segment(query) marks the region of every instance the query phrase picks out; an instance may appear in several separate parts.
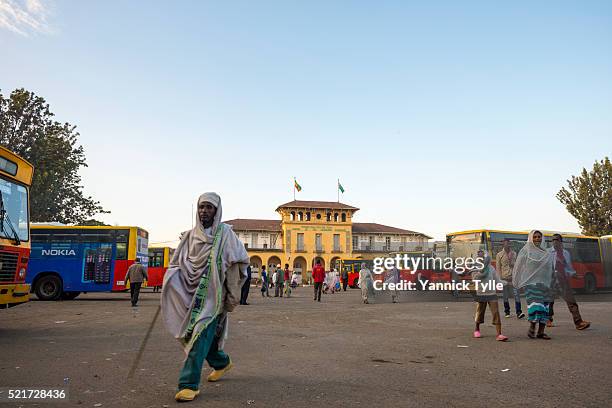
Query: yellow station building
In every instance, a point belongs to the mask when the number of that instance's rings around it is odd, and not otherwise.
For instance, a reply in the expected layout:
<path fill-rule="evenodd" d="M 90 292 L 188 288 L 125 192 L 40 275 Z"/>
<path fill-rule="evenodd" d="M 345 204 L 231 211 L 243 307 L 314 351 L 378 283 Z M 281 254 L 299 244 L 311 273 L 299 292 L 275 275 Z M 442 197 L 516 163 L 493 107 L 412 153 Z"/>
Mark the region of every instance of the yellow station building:
<path fill-rule="evenodd" d="M 312 201 L 292 201 L 278 206 L 276 211 L 280 216 L 280 220 L 249 219 L 235 219 L 224 222 L 233 226 L 234 230 L 247 249 L 254 272 L 258 272 L 262 265 L 282 265 L 287 263 L 292 270 L 301 272 L 304 280 L 308 278 L 314 264 L 319 260 L 326 270 L 336 267 L 337 260 L 356 258 L 369 259 L 395 252 L 417 250 L 432 238 L 422 233 L 374 223 L 353 223 L 353 217 L 358 208 L 338 202 Z"/>

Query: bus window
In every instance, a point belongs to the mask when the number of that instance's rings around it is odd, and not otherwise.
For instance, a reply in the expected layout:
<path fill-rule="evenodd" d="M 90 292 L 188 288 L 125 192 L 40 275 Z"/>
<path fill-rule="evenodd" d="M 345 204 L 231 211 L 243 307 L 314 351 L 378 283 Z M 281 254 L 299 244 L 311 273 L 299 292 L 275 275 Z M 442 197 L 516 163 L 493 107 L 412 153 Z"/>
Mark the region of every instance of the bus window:
<path fill-rule="evenodd" d="M 127 258 L 127 243 L 119 243 L 119 241 L 116 245 L 116 259 L 119 260 L 126 260 Z"/>
<path fill-rule="evenodd" d="M 32 231 L 32 241 L 38 243 L 46 243 L 50 241 L 50 234 L 46 233 L 37 233 L 36 231 Z"/>
<path fill-rule="evenodd" d="M 113 237 L 112 239 L 111 231 L 83 231 L 81 234 L 81 242 L 88 243 L 99 243 L 106 242 L 108 243 L 113 242 Z"/>
<path fill-rule="evenodd" d="M 117 230 L 115 238 L 116 244 L 116 260 L 126 260 L 128 251 L 127 250 L 129 230 Z"/>
<path fill-rule="evenodd" d="M 466 258 L 475 257 L 479 249 L 485 249 L 485 243 L 483 237 L 484 233 L 479 232 L 477 233 L 471 233 L 456 235 L 451 235 L 447 237 L 447 242 L 449 250 L 449 256 L 452 258 Z"/>
<path fill-rule="evenodd" d="M 148 266 L 151 267 L 162 267 L 163 265 L 163 248 L 160 252 L 160 250 L 154 250 L 149 252 L 149 262 Z"/>
<path fill-rule="evenodd" d="M 577 238 L 575 244 L 575 250 L 572 258 L 574 262 L 591 263 L 600 263 L 601 261 L 599 246 L 597 239 L 587 238 Z"/>
<path fill-rule="evenodd" d="M 51 234 L 51 238 L 50 238 L 53 243 L 78 243 L 79 241 L 79 234 L 75 233 L 72 234 L 68 233 L 61 233 L 57 234 Z"/>
<path fill-rule="evenodd" d="M 494 260 L 496 256 L 503 248 L 503 243 L 504 239 L 509 239 L 511 248 L 513 250 L 518 254 L 527 241 L 527 234 L 512 233 L 490 232 L 490 240 L 491 256 Z"/>

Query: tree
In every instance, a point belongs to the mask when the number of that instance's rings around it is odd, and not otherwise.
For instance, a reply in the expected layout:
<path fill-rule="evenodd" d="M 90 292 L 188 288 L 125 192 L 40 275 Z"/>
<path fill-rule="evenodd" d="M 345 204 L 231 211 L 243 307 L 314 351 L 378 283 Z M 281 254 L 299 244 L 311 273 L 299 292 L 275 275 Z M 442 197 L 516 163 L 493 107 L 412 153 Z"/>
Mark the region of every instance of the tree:
<path fill-rule="evenodd" d="M 86 220 L 81 222 L 76 225 L 80 226 L 110 226 L 110 225 L 98 220 L 94 219 L 88 219 Z"/>
<path fill-rule="evenodd" d="M 31 220 L 37 222 L 80 223 L 98 213 L 107 213 L 97 201 L 83 195 L 80 177 L 78 171 L 81 166 L 87 167 L 83 147 L 77 144 L 78 134 L 74 125 L 53 120 L 54 114 L 50 112 L 49 106 L 43 98 L 23 89 L 17 89 L 11 93 L 10 98 L 4 98 L 0 91 L 0 144 L 24 158 L 35 166 L 30 198 Z"/>
<path fill-rule="evenodd" d="M 569 213 L 576 218 L 584 234 L 598 236 L 612 234 L 612 165 L 608 157 L 594 164 L 593 169 L 589 172 L 584 168 L 579 176 L 574 176 L 568 181 L 568 188 L 563 187 L 556 196 L 566 207 Z"/>

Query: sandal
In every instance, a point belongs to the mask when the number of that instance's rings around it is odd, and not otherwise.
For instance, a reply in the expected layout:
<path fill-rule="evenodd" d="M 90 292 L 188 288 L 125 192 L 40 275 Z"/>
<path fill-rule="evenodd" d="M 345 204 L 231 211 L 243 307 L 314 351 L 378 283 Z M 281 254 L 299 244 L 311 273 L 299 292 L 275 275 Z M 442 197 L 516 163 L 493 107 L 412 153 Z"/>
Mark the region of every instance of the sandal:
<path fill-rule="evenodd" d="M 527 336 L 532 339 L 536 339 L 535 328 L 530 328 L 528 331 Z"/>
<path fill-rule="evenodd" d="M 547 340 L 551 340 L 551 337 L 544 333 L 540 334 L 539 335 L 538 333 L 537 338 Z"/>
<path fill-rule="evenodd" d="M 508 341 L 509 338 L 508 337 L 503 335 L 504 334 L 500 334 L 496 336 L 496 340 L 498 341 L 502 341 L 503 342 Z"/>
<path fill-rule="evenodd" d="M 476 338 L 481 338 L 481 334 L 480 331 L 476 330 L 475 332 L 474 330 L 473 337 Z"/>

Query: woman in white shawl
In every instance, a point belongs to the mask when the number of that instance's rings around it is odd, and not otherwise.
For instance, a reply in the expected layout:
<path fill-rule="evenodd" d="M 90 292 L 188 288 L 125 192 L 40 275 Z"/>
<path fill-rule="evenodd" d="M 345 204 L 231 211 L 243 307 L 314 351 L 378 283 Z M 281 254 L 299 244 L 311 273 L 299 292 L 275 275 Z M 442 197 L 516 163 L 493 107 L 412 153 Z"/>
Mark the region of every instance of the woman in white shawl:
<path fill-rule="evenodd" d="M 358 283 L 361 290 L 363 303 L 368 304 L 369 302 L 369 295 L 373 293 L 373 278 L 371 273 L 369 269 L 367 268 L 365 263 L 361 263 L 361 269 L 359 273 L 359 279 Z"/>
<path fill-rule="evenodd" d="M 229 225 L 220 222 L 222 215 L 221 198 L 215 193 L 205 193 L 198 198 L 195 228 L 184 233 L 171 261 L 164 278 L 161 306 L 163 319 L 168 330 L 182 345 L 187 356 L 180 374 L 178 387 L 179 391 L 175 397 L 177 401 L 191 401 L 198 395 L 204 358 L 214 370 L 208 377 L 208 381 L 216 381 L 233 367 L 228 355 L 222 351 L 228 325 L 227 312 L 231 312 L 239 302 L 242 284 L 246 279 L 246 269 L 249 263 L 249 258 L 243 244 L 239 240 Z"/>
<path fill-rule="evenodd" d="M 516 289 L 524 288 L 528 307 L 528 319 L 530 323 L 530 328 L 528 332 L 528 338 L 537 338 L 549 340 L 551 338 L 544 332 L 549 316 L 549 306 L 553 273 L 553 259 L 551 254 L 542 247 L 543 235 L 540 231 L 534 230 L 529 233 L 528 241 L 518 254 L 513 271 L 513 284 Z M 536 323 L 539 325 L 537 335 L 535 331 Z"/>

